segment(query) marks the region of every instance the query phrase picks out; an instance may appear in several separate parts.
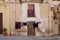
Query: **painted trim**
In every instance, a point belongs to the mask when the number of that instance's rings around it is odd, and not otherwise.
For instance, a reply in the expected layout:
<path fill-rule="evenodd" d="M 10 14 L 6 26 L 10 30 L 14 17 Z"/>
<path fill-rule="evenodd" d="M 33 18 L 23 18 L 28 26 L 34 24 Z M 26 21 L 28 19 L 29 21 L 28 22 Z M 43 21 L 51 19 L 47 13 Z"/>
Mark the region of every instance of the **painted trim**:
<path fill-rule="evenodd" d="M 41 7 L 39 7 L 39 3 L 24 3 L 22 4 L 22 17 L 21 17 L 21 20 L 22 22 L 27 22 L 27 21 L 40 21 L 40 9 L 39 8 Z M 28 4 L 34 4 L 35 5 L 35 14 L 36 14 L 35 16 L 37 17 L 33 17 L 32 18 L 27 16 L 27 6 L 28 6 Z M 38 8 L 37 7 L 38 7 Z M 38 10 L 39 9 L 39 10 Z M 36 13 L 37 13 L 37 14 Z M 39 20 L 38 19 L 39 19 Z"/>

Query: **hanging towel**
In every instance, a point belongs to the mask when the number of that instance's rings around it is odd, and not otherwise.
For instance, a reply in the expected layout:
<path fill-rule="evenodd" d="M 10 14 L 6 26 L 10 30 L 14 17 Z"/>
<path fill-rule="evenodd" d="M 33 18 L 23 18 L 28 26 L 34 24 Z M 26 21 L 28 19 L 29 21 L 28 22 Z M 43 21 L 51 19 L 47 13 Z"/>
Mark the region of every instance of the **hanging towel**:
<path fill-rule="evenodd" d="M 27 23 L 25 22 L 23 22 L 23 26 L 27 26 Z"/>
<path fill-rule="evenodd" d="M 38 28 L 38 23 L 34 23 L 33 26 L 34 28 Z"/>
<path fill-rule="evenodd" d="M 23 26 L 21 22 L 16 22 L 15 24 L 15 28 L 18 29 L 22 27 Z"/>

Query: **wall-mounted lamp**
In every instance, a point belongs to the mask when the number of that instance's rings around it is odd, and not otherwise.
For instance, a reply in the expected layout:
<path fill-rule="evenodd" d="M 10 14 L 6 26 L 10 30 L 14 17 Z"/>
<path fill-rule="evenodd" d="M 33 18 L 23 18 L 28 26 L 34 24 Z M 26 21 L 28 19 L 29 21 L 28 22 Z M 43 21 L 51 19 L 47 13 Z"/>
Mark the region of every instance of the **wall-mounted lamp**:
<path fill-rule="evenodd" d="M 41 2 L 42 4 L 44 0 L 41 0 Z"/>
<path fill-rule="evenodd" d="M 20 4 L 22 4 L 22 0 L 19 0 Z"/>
<path fill-rule="evenodd" d="M 53 7 L 51 7 L 51 12 L 53 9 Z"/>
<path fill-rule="evenodd" d="M 51 12 L 53 10 L 54 6 L 55 5 L 51 5 Z"/>

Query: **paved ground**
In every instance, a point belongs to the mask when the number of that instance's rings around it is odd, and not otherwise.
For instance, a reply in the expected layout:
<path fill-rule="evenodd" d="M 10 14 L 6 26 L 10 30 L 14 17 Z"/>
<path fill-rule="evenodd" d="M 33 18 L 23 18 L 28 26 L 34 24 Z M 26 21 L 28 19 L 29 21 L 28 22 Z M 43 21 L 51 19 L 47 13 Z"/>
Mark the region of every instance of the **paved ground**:
<path fill-rule="evenodd" d="M 27 37 L 25 36 L 26 37 L 22 36 L 23 37 L 17 36 L 9 36 L 5 37 L 7 36 L 3 37 L 5 36 L 0 36 L 0 40 L 60 40 L 60 37 L 33 37 L 31 36 Z"/>

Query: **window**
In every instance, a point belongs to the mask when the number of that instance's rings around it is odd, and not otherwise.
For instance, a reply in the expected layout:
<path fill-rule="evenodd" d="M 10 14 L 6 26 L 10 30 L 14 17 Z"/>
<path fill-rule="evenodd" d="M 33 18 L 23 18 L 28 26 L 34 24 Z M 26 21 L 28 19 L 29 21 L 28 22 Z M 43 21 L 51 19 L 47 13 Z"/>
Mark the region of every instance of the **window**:
<path fill-rule="evenodd" d="M 35 13 L 34 4 L 28 4 L 28 10 L 27 8 L 28 17 L 35 17 Z"/>

